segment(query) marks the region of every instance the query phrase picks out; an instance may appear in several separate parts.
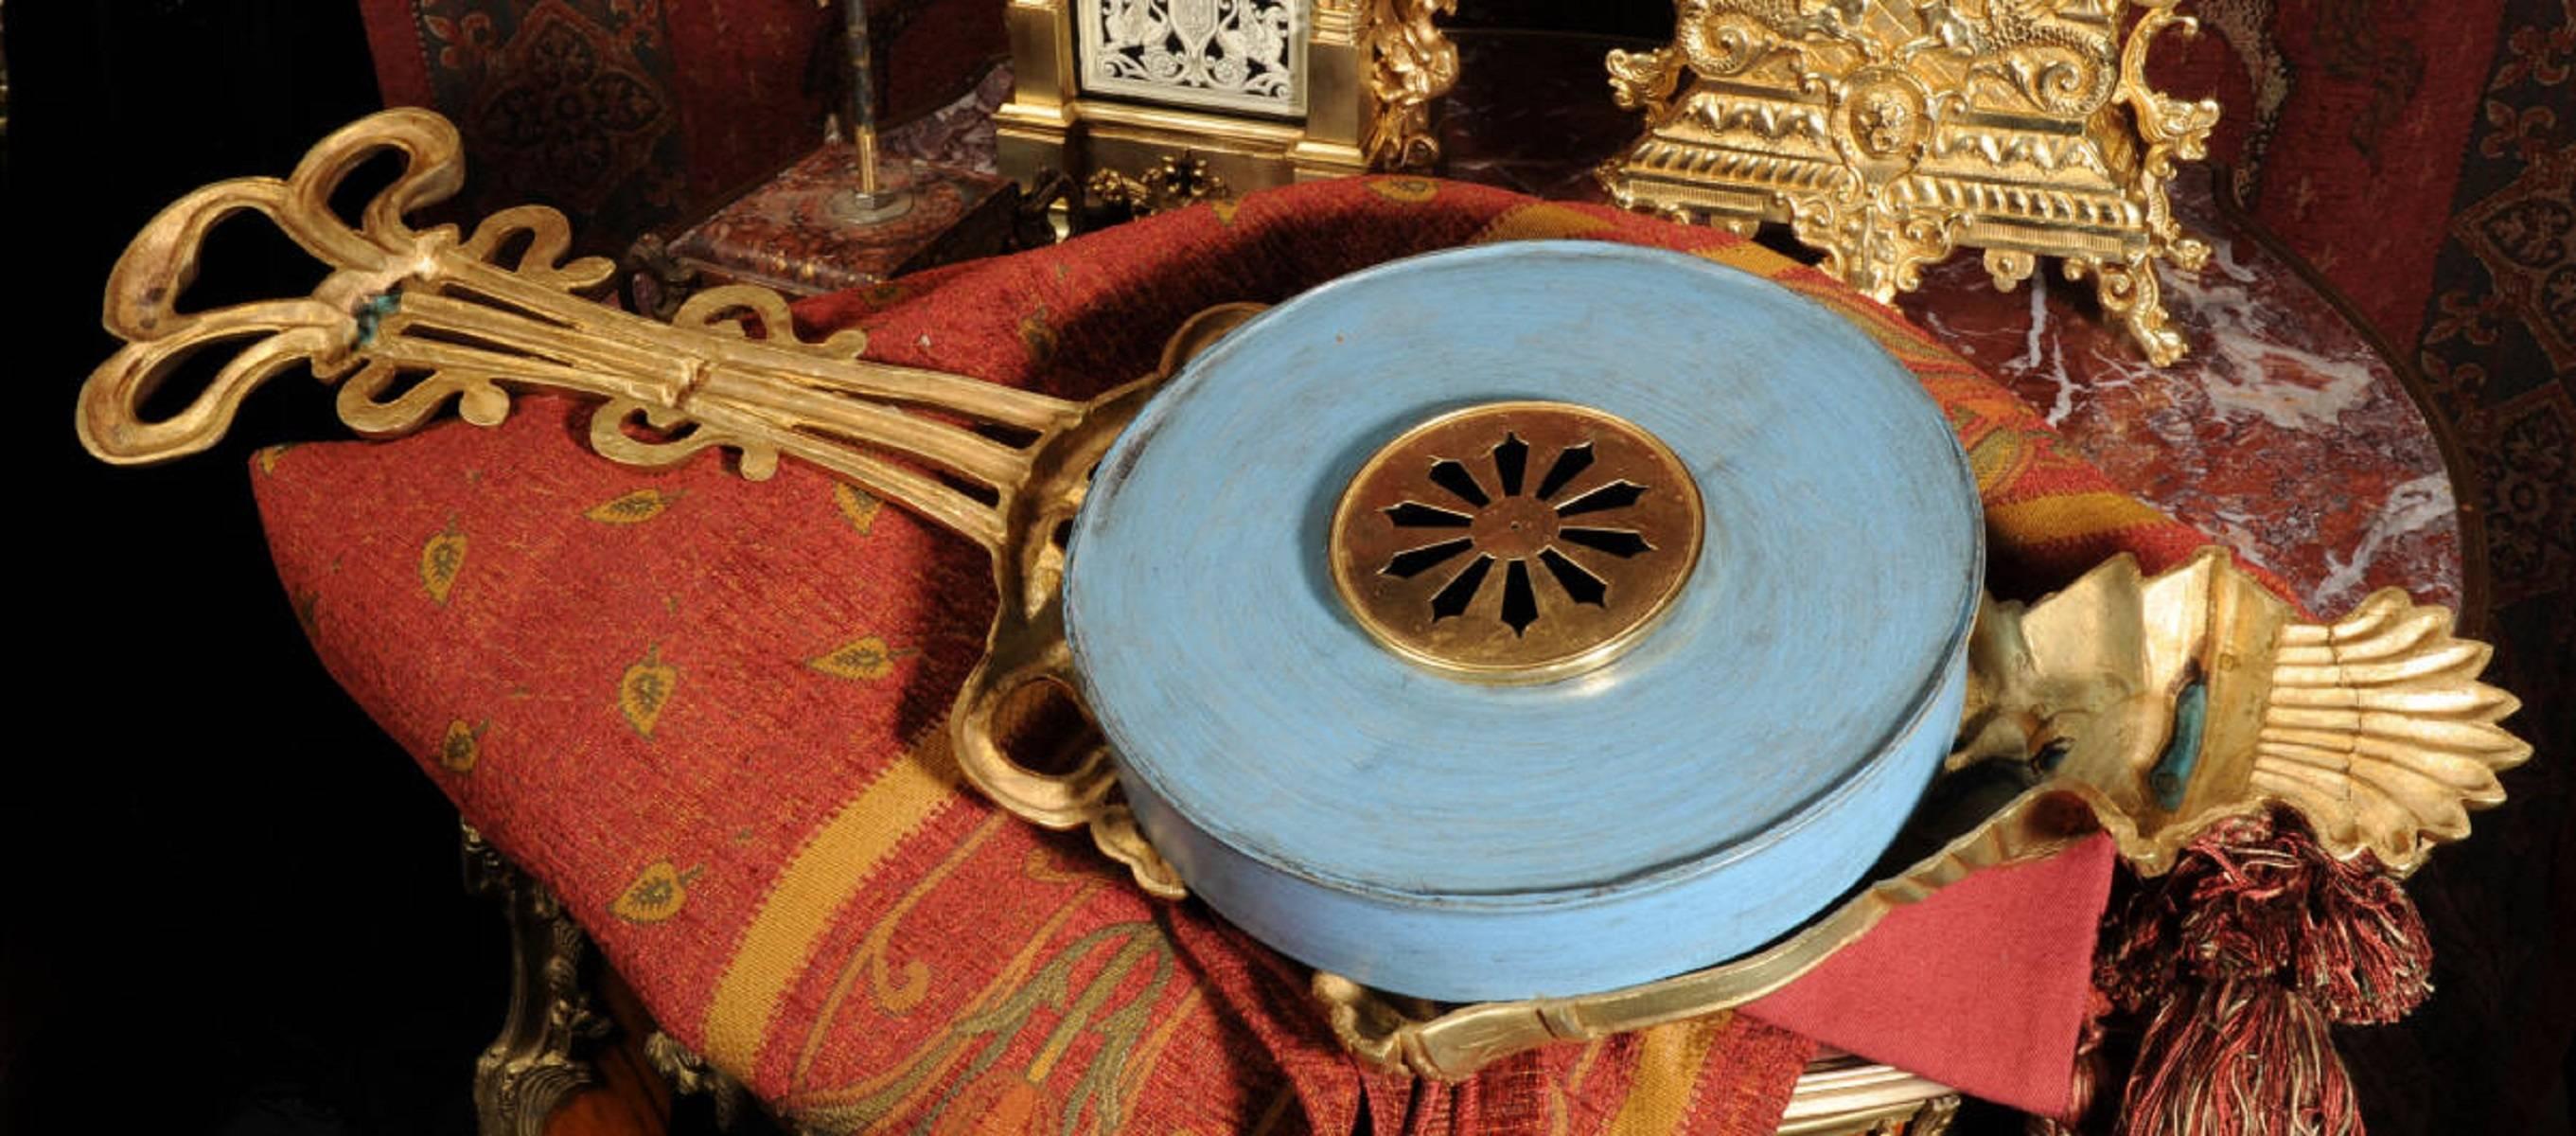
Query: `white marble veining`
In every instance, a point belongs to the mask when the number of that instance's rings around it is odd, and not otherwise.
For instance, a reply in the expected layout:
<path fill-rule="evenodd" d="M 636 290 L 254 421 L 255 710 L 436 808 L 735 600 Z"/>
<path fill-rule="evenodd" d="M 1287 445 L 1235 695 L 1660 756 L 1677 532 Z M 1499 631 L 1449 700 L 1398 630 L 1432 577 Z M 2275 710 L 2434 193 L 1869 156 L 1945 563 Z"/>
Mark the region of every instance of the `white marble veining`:
<path fill-rule="evenodd" d="M 2166 279 L 2171 304 L 2196 316 L 2196 349 L 2204 353 L 2205 392 L 2212 413 L 2222 418 L 2242 414 L 2258 415 L 2277 426 L 2294 429 L 2312 425 L 2328 425 L 2372 396 L 2379 376 L 2370 357 L 2332 357 L 2287 343 L 2253 293 L 2255 276 L 2235 259 L 2231 242 L 2213 239 L 2210 265 L 2199 274 L 2176 272 Z M 2310 381 L 2290 381 L 2289 375 L 2299 375 Z"/>
<path fill-rule="evenodd" d="M 2437 471 L 2396 485 L 2371 519 L 2356 547 L 2348 557 L 2328 551 L 2325 557 L 2328 572 L 2310 592 L 2309 604 L 2322 614 L 2336 614 L 2362 596 L 2367 573 L 2382 551 L 2398 538 L 2452 522 L 2457 508 L 2448 474 Z"/>

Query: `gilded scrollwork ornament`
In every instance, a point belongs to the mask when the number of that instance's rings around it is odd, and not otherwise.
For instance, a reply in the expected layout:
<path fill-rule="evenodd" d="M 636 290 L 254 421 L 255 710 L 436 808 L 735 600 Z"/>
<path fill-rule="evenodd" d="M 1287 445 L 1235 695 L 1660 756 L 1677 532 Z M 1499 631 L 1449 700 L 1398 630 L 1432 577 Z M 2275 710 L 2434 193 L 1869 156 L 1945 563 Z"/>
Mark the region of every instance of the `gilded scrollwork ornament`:
<path fill-rule="evenodd" d="M 1456 8 L 1454 0 L 1009 0 L 1003 6 L 1012 46 L 1013 92 L 995 116 L 1000 170 L 1034 190 L 1049 171 L 1064 171 L 1098 196 L 1095 173 L 1106 170 L 1150 188 L 1155 164 L 1166 154 L 1186 152 L 1205 160 L 1216 180 L 1207 196 L 1221 197 L 1308 180 L 1394 170 L 1427 171 L 1439 154 L 1432 111 L 1459 78 L 1459 54 L 1436 21 Z"/>
<path fill-rule="evenodd" d="M 1229 200 L 1234 194 L 1222 177 L 1214 173 L 1204 159 L 1184 154 L 1165 154 L 1134 176 L 1107 167 L 1094 171 L 1085 187 L 1091 200 L 1098 205 L 1124 210 L 1134 217 L 1169 211 L 1206 200 Z"/>
<path fill-rule="evenodd" d="M 614 1026 L 594 1004 L 587 981 L 594 948 L 549 890 L 503 858 L 474 828 L 462 827 L 462 860 L 468 888 L 501 903 L 510 927 L 513 960 L 510 1002 L 502 1032 L 476 1060 L 473 1089 L 479 1131 L 486 1136 L 539 1136 L 558 1107 L 575 1092 L 598 1081 L 585 1050 L 608 1035 Z"/>
<path fill-rule="evenodd" d="M 1365 26 L 1370 48 L 1369 88 L 1377 107 L 1363 147 L 1369 167 L 1378 170 L 1420 170 L 1430 168 L 1439 156 L 1439 143 L 1431 127 L 1431 105 L 1456 84 L 1460 66 L 1457 48 L 1438 27 L 1434 18 L 1455 12 L 1457 0 L 1369 0 Z"/>
<path fill-rule="evenodd" d="M 1610 52 L 1606 65 L 1614 99 L 1646 117 L 1647 133 L 1600 171 L 1613 200 L 1628 207 L 1747 232 L 1763 222 L 1788 224 L 1798 240 L 1825 253 L 1827 270 L 1881 302 L 1919 286 L 1922 268 L 1964 247 L 1983 248 L 1998 288 L 2029 278 L 2037 256 L 2063 257 L 2070 279 L 2094 278 L 2107 314 L 2123 323 L 2150 361 L 2169 365 L 2188 349 L 2160 302 L 2159 263 L 2197 271 L 2209 252 L 2173 219 L 2167 194 L 2177 160 L 2200 159 L 2220 111 L 2214 102 L 2178 100 L 2155 90 L 2144 75 L 2149 46 L 2168 28 L 2192 34 L 2197 24 L 2174 11 L 2180 0 L 1682 0 L 1671 45 L 1647 52 Z"/>
<path fill-rule="evenodd" d="M 644 1048 L 646 1060 L 671 1086 L 675 1093 L 686 1096 L 703 1096 L 708 1098 L 717 1130 L 730 1133 L 738 1130 L 751 1108 L 749 1091 L 738 1081 L 712 1066 L 701 1056 L 667 1033 L 656 1029 L 646 1037 Z"/>

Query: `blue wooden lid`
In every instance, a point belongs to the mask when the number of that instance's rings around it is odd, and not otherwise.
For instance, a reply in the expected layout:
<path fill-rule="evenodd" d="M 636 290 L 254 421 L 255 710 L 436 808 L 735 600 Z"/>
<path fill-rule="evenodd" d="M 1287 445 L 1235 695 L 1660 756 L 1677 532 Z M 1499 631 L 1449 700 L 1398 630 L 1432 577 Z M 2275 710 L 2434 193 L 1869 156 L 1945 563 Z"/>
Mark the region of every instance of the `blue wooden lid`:
<path fill-rule="evenodd" d="M 1345 277 L 1274 308 L 1207 351 L 1154 400 L 1104 458 L 1070 541 L 1064 608 L 1077 671 L 1150 837 L 1217 908 L 1306 961 L 1402 992 L 1464 999 L 1603 989 L 1722 960 L 1788 930 L 1833 899 L 1893 836 L 1954 730 L 1958 661 L 1982 576 L 1976 487 L 1950 429 L 1913 376 L 1838 316 L 1752 275 L 1672 252 L 1585 242 L 1521 242 L 1431 254 Z M 1512 399 L 1575 403 L 1615 414 L 1657 438 L 1689 469 L 1706 510 L 1697 565 L 1667 612 L 1622 655 L 1587 674 L 1522 686 L 1465 681 L 1399 657 L 1361 628 L 1337 592 L 1325 554 L 1336 505 L 1364 462 L 1401 433 L 1447 412 Z M 1674 941 L 1602 952 L 1472 942 L 1477 935 L 1582 937 L 1590 911 L 1602 932 Z"/>

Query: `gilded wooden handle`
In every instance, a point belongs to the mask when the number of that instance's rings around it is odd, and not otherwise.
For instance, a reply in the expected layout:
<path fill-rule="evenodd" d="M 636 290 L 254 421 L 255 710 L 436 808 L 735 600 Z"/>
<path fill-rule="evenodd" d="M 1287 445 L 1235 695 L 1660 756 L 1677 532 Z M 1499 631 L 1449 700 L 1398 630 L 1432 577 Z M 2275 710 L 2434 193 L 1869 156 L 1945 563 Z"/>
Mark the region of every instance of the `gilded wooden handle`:
<path fill-rule="evenodd" d="M 1091 465 L 1159 382 L 1191 354 L 1259 309 L 1227 304 L 1186 322 L 1167 348 L 1163 373 L 1082 403 L 949 374 L 866 361 L 866 334 L 851 328 L 810 343 L 799 335 L 786 300 L 768 289 L 735 285 L 694 294 L 667 324 L 623 313 L 587 298 L 614 270 L 603 257 L 564 262 L 570 228 L 560 213 L 531 205 L 497 212 L 464 237 L 451 225 L 415 231 L 406 215 L 451 196 L 464 181 L 460 141 L 452 124 L 429 111 L 396 108 L 349 125 L 318 144 L 288 179 L 245 178 L 204 187 L 162 211 L 127 248 L 110 277 L 105 324 L 127 343 L 93 373 L 78 403 L 78 433 L 93 455 L 120 464 L 159 462 L 207 449 L 227 432 L 244 397 L 271 377 L 300 363 L 339 386 L 337 411 L 356 432 L 378 438 L 418 430 L 453 403 L 467 422 L 489 426 L 506 419 L 514 390 L 541 389 L 598 399 L 588 437 L 601 456 L 645 468 L 667 467 L 711 448 L 731 451 L 743 477 L 769 478 L 783 455 L 799 458 L 975 542 L 991 555 L 1002 607 L 983 663 L 956 705 L 952 729 L 967 774 L 1003 807 L 1051 828 L 1090 824 L 1097 839 L 1156 893 L 1179 895 L 1179 884 L 1116 802 L 1105 751 L 1094 751 L 1068 774 L 1041 774 L 1012 762 L 994 738 L 995 715 L 1014 692 L 1032 682 L 1066 683 L 1069 658 L 1055 601 L 1062 568 L 1054 533 L 1079 505 Z M 311 295 L 185 313 L 178 301 L 198 272 L 205 236 L 224 218 L 257 211 L 332 271 Z M 190 356 L 220 345 L 239 350 L 178 414 L 147 421 L 141 406 Z M 402 156 L 402 169 L 350 225 L 329 207 L 334 193 L 357 166 L 387 150 Z"/>
<path fill-rule="evenodd" d="M 91 454 L 118 465 L 154 462 L 204 450 L 220 439 L 243 398 L 280 371 L 305 362 L 327 380 L 352 368 L 370 298 L 416 268 L 418 257 L 456 242 L 453 229 L 415 234 L 402 220 L 408 210 L 449 197 L 463 182 L 454 129 L 428 112 L 394 110 L 342 129 L 317 144 L 289 179 L 245 177 L 203 187 L 167 207 L 136 237 L 111 271 L 103 312 L 104 325 L 128 343 L 94 372 L 81 397 L 76 426 Z M 179 312 L 177 300 L 198 273 L 203 239 L 218 223 L 243 211 L 263 214 L 298 245 L 336 270 L 310 296 L 242 303 L 201 312 Z M 143 422 L 138 409 L 180 363 L 208 347 L 249 340 L 184 410 L 160 422 Z M 348 227 L 329 207 L 330 193 L 346 175 L 374 153 L 389 149 L 403 153 L 404 169 L 366 208 L 360 229 Z M 565 280 L 604 279 L 611 265 L 584 261 L 561 271 Z M 560 251 L 559 231 L 535 233 L 530 256 L 547 246 Z"/>
<path fill-rule="evenodd" d="M 454 403 L 464 420 L 487 427 L 507 418 L 513 390 L 542 389 L 598 399 L 588 439 L 600 455 L 634 466 L 664 468 L 712 448 L 731 452 L 743 477 L 767 479 L 783 457 L 797 457 L 973 541 L 991 555 L 1001 607 L 984 659 L 955 704 L 950 729 L 967 776 L 1003 808 L 1050 828 L 1089 825 L 1096 841 L 1156 894 L 1179 896 L 1182 886 L 1116 801 L 1107 751 L 1096 748 L 1062 774 L 1030 770 L 1005 754 L 994 727 L 1006 702 L 1031 683 L 1071 684 L 1058 597 L 1063 557 L 1054 535 L 1080 505 L 1092 465 L 1154 389 L 1192 355 L 1260 310 L 1259 304 L 1223 304 L 1188 319 L 1168 342 L 1159 373 L 1079 403 L 945 373 L 868 362 L 860 329 L 805 341 L 784 298 L 767 289 L 736 284 L 694 294 L 667 324 L 626 314 L 587 298 L 614 270 L 603 257 L 562 262 L 571 238 L 562 214 L 532 205 L 496 212 L 464 237 L 451 225 L 415 231 L 406 215 L 451 196 L 464 182 L 460 139 L 450 123 L 429 111 L 396 108 L 359 121 L 325 138 L 287 179 L 243 178 L 202 188 L 163 211 L 129 246 L 110 277 L 105 323 L 127 343 L 93 373 L 79 400 L 78 434 L 94 455 L 117 464 L 156 462 L 203 450 L 222 438 L 251 390 L 298 363 L 339 384 L 338 413 L 358 433 L 378 438 L 417 430 Z M 177 302 L 199 270 L 204 238 L 224 218 L 257 211 L 333 272 L 308 296 L 183 313 Z M 146 421 L 140 407 L 185 359 L 218 344 L 240 348 L 179 414 Z M 390 149 L 404 166 L 351 226 L 329 207 L 343 179 L 368 159 Z"/>
<path fill-rule="evenodd" d="M 93 374 L 80 399 L 79 436 L 95 455 L 118 464 L 160 461 L 205 449 L 221 437 L 250 390 L 299 362 L 340 385 L 339 413 L 359 433 L 380 437 L 416 430 L 453 402 L 467 421 L 488 426 L 507 417 L 512 389 L 545 389 L 604 400 L 591 434 L 596 449 L 617 461 L 657 468 L 715 446 L 734 451 L 746 477 L 767 477 L 782 454 L 804 459 L 997 552 L 1013 540 L 1007 520 L 1045 445 L 1083 422 L 1087 406 L 956 375 L 865 361 L 865 333 L 849 329 L 812 343 L 798 337 L 785 300 L 767 289 L 735 285 L 694 295 L 670 325 L 627 314 L 587 299 L 614 271 L 603 257 L 559 263 L 571 241 L 561 214 L 530 205 L 497 212 L 464 237 L 452 226 L 412 230 L 406 214 L 452 195 L 464 178 L 457 132 L 438 115 L 407 107 L 374 115 L 330 135 L 288 179 L 244 178 L 205 187 L 164 210 L 129 246 L 110 277 L 105 323 L 128 343 Z M 204 236 L 226 216 L 257 211 L 333 271 L 309 296 L 182 313 L 176 303 L 198 271 Z M 151 422 L 139 407 L 183 360 L 212 346 L 248 341 L 181 413 Z M 368 202 L 354 228 L 328 205 L 344 177 L 386 149 L 403 155 L 403 170 Z M 651 444 L 631 437 L 623 427 L 637 419 L 675 434 Z M 997 425 L 1035 438 L 1023 446 L 994 440 L 976 427 Z M 983 486 L 983 496 L 957 488 L 951 478 Z"/>
<path fill-rule="evenodd" d="M 1018 537 L 996 557 L 997 582 L 1004 604 L 988 639 L 985 657 L 967 680 L 951 710 L 952 744 L 967 778 L 993 801 L 1022 818 L 1055 830 L 1086 826 L 1100 850 L 1127 866 L 1148 893 L 1177 900 L 1187 893 L 1178 874 L 1141 833 L 1127 807 L 1115 799 L 1115 776 L 1106 746 L 1092 747 L 1061 772 L 1033 769 L 1010 757 L 999 728 L 1006 706 L 1032 686 L 1051 685 L 1078 701 L 1061 608 L 1062 551 L 1053 536 L 1079 506 L 1093 464 L 1148 396 L 1202 350 L 1264 309 L 1261 304 L 1237 303 L 1209 307 L 1186 320 L 1167 341 L 1155 375 L 1102 396 L 1087 407 L 1084 421 L 1038 463 L 1010 527 Z"/>
<path fill-rule="evenodd" d="M 1002 807 L 1033 823 L 1052 829 L 1070 829 L 1090 822 L 1115 784 L 1105 747 L 1092 747 L 1068 770 L 1047 773 L 1022 765 L 1005 751 L 1000 722 L 1004 707 L 1031 687 L 1049 684 L 1071 691 L 1071 656 L 1062 633 L 1060 611 L 1050 606 L 1036 625 L 1007 620 L 1007 627 L 998 627 L 986 656 L 967 679 L 951 712 L 951 729 L 956 755 L 970 781 Z"/>

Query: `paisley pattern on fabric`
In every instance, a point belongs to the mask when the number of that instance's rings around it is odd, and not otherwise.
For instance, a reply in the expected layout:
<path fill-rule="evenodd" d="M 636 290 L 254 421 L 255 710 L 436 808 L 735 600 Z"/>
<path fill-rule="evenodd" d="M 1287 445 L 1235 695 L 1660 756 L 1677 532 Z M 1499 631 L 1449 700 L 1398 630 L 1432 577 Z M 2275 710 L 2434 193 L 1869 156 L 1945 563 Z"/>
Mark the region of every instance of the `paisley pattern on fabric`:
<path fill-rule="evenodd" d="M 467 535 L 455 528 L 451 526 L 431 536 L 421 548 L 418 564 L 418 577 L 421 590 L 433 601 L 442 605 L 446 604 L 456 581 L 462 571 L 469 546 Z"/>
<path fill-rule="evenodd" d="M 480 737 L 489 724 L 474 725 L 461 718 L 452 722 L 438 747 L 436 763 L 449 772 L 457 774 L 471 773 L 481 757 Z"/>
<path fill-rule="evenodd" d="M 593 506 L 583 512 L 585 518 L 605 524 L 631 525 L 649 521 L 680 500 L 683 494 L 679 492 L 666 492 L 657 488 L 648 487 L 637 489 Z"/>
<path fill-rule="evenodd" d="M 698 875 L 697 869 L 682 871 L 667 859 L 657 861 L 643 869 L 610 906 L 610 914 L 629 923 L 646 924 L 662 922 L 677 914 L 688 899 L 687 885 Z"/>
<path fill-rule="evenodd" d="M 1439 183 L 1431 179 L 1415 177 L 1373 177 L 1364 180 L 1370 190 L 1391 201 L 1414 204 L 1430 201 L 1437 195 Z"/>
<path fill-rule="evenodd" d="M 626 668 L 618 680 L 616 704 L 620 713 L 637 734 L 649 739 L 673 695 L 680 676 L 678 669 L 661 660 L 658 645 L 648 649 L 644 657 Z"/>
<path fill-rule="evenodd" d="M 882 500 L 865 491 L 843 482 L 835 482 L 830 490 L 834 506 L 855 532 L 861 536 L 869 535 L 883 506 Z"/>
<path fill-rule="evenodd" d="M 840 678 L 869 681 L 885 678 L 893 673 L 898 660 L 919 653 L 912 648 L 892 648 L 881 636 L 865 635 L 842 644 L 810 660 L 808 665 L 819 672 Z"/>
<path fill-rule="evenodd" d="M 1031 367 L 1043 367 L 1054 354 L 1057 346 L 1057 334 L 1048 321 L 1048 310 L 1042 305 L 1021 317 L 1018 328 L 1021 341 L 1028 352 Z"/>

